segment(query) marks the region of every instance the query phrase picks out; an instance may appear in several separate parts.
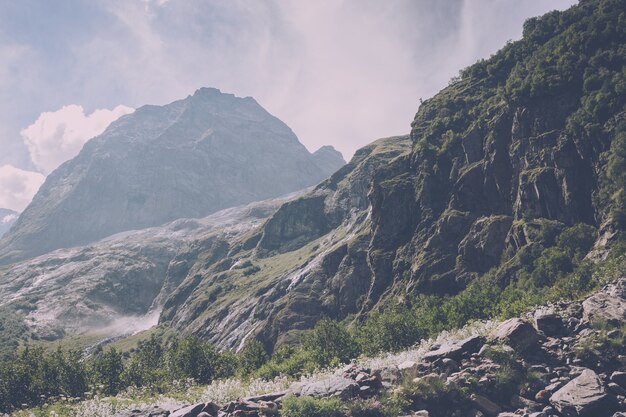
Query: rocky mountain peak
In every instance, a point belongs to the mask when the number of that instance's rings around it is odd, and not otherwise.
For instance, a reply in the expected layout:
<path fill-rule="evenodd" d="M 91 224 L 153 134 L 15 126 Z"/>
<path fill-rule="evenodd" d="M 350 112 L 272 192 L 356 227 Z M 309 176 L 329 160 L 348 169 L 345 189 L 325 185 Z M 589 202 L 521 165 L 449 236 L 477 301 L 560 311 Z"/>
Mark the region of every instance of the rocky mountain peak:
<path fill-rule="evenodd" d="M 16 223 L 15 227 L 0 243 L 0 263 L 8 263 L 38 255 L 60 248 L 86 244 L 121 231 L 157 226 L 179 218 L 196 218 L 205 216 L 221 209 L 286 194 L 315 184 L 327 177 L 344 163 L 334 154 L 314 155 L 308 152 L 288 126 L 265 110 L 253 98 L 240 98 L 213 88 L 202 88 L 186 98 L 163 106 L 147 105 L 111 124 L 103 134 L 88 141 L 78 156 L 62 165 L 52 173 Z"/>

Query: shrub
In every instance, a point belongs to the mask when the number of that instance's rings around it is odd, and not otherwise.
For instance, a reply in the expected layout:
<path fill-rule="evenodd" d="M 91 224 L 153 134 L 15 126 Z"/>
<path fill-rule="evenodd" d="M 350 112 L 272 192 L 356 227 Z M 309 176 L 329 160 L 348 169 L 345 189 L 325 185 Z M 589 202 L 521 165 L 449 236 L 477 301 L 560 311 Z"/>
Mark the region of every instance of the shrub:
<path fill-rule="evenodd" d="M 337 365 L 341 363 L 345 363 L 357 357 L 359 353 L 358 345 L 349 332 L 339 323 L 330 319 L 325 318 L 318 321 L 314 328 L 303 336 L 304 348 L 311 351 L 314 361 L 321 367 L 326 367 L 330 365 Z"/>
<path fill-rule="evenodd" d="M 342 411 L 342 402 L 338 399 L 318 399 L 307 396 L 300 397 L 290 396 L 283 401 L 283 407 L 281 413 L 281 417 L 342 417 L 345 415 Z"/>

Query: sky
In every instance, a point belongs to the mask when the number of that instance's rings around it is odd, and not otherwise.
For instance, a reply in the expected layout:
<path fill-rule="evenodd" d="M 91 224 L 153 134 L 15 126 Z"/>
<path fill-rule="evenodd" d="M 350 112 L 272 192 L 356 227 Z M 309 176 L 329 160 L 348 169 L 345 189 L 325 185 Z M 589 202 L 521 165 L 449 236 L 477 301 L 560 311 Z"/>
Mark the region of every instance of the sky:
<path fill-rule="evenodd" d="M 355 150 L 377 138 L 408 133 L 420 98 L 427 99 L 445 86 L 460 69 L 494 53 L 508 41 L 521 38 L 522 24 L 527 18 L 573 5 L 573 0 L 125 0 L 0 0 L 0 207 L 22 211 L 50 172 L 78 153 L 85 142 L 103 131 L 110 122 L 145 104 L 164 104 L 186 97 L 200 87 L 215 87 L 225 92 L 254 97 L 263 107 L 289 125 L 310 152 L 330 143 L 349 160 Z"/>

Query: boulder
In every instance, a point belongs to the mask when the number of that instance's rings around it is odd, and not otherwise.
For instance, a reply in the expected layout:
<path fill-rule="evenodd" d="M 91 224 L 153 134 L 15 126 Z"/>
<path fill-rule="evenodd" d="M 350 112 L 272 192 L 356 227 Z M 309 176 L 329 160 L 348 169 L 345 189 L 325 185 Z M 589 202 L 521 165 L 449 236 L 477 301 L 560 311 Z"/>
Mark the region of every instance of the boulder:
<path fill-rule="evenodd" d="M 529 323 L 528 321 L 517 318 L 512 318 L 504 322 L 493 332 L 492 336 L 497 339 L 507 344 L 517 350 L 522 352 L 536 346 L 539 341 L 539 336 L 534 326 Z"/>
<path fill-rule="evenodd" d="M 169 417 L 197 417 L 200 413 L 204 411 L 206 404 L 204 403 L 198 403 L 200 404 L 191 405 L 184 407 L 173 412 Z"/>
<path fill-rule="evenodd" d="M 485 397 L 480 395 L 473 394 L 470 398 L 474 406 L 488 416 L 496 416 L 502 412 L 502 407 Z"/>
<path fill-rule="evenodd" d="M 129 411 L 118 413 L 113 417 L 166 417 L 170 416 L 170 412 L 161 408 L 157 406 L 147 408 L 143 409 L 136 409 Z"/>
<path fill-rule="evenodd" d="M 590 323 L 602 322 L 617 323 L 623 322 L 626 318 L 626 301 L 618 294 L 610 292 L 600 292 L 587 298 L 583 303 L 583 320 Z"/>
<path fill-rule="evenodd" d="M 292 387 L 292 392 L 297 395 L 319 397 L 317 398 L 334 397 L 339 397 L 343 399 L 349 399 L 359 395 L 360 386 L 353 380 L 340 377 L 331 377 L 320 381 L 300 383 Z"/>
<path fill-rule="evenodd" d="M 576 378 L 572 380 L 550 397 L 550 402 L 564 417 L 599 417 L 610 416 L 614 408 L 615 399 L 608 395 L 598 375 L 592 370 L 586 369 Z"/>
<path fill-rule="evenodd" d="M 539 310 L 534 313 L 535 326 L 537 330 L 543 332 L 547 336 L 557 336 L 563 334 L 564 328 L 564 324 L 561 316 L 552 311 L 548 310 Z"/>
<path fill-rule="evenodd" d="M 463 340 L 447 342 L 441 345 L 438 349 L 429 352 L 424 355 L 424 359 L 428 361 L 434 361 L 447 358 L 452 359 L 457 361 L 463 358 L 463 355 L 478 352 L 482 346 L 484 342 L 483 338 L 479 336 L 474 336 Z"/>
<path fill-rule="evenodd" d="M 626 372 L 613 372 L 610 377 L 611 381 L 626 389 Z"/>

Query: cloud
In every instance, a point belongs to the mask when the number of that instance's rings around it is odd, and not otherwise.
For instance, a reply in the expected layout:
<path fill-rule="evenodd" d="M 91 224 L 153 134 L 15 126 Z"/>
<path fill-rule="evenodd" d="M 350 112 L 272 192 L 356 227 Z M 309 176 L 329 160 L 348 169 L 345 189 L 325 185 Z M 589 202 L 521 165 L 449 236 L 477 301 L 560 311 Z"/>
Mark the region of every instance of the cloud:
<path fill-rule="evenodd" d="M 102 133 L 111 122 L 126 114 L 132 113 L 135 109 L 120 105 L 111 110 L 105 109 L 99 109 L 87 115 L 81 105 L 67 105 L 54 112 L 43 112 L 34 123 L 21 131 L 21 136 L 29 151 L 32 161 L 41 172 L 47 175 L 61 164 L 77 155 L 85 142 Z"/>
<path fill-rule="evenodd" d="M 5 216 L 1 219 L 0 218 L 0 223 L 3 224 L 7 224 L 12 222 L 17 219 L 18 215 L 13 213 Z"/>
<path fill-rule="evenodd" d="M 10 165 L 0 166 L 0 207 L 9 209 L 20 212 L 28 205 L 44 181 L 45 176 L 37 172 L 23 170 Z"/>
<path fill-rule="evenodd" d="M 291 127 L 310 150 L 331 143 L 347 156 L 378 137 L 408 132 L 420 98 L 428 98 L 441 89 L 458 70 L 498 50 L 507 40 L 520 38 L 523 20 L 554 8 L 565 9 L 577 0 L 528 1 L 508 0 L 397 0 L 386 2 L 375 0 L 255 0 L 196 0 L 192 1 L 136 0 L 98 0 L 69 2 L 66 6 L 44 0 L 0 4 L 0 92 L 0 164 L 10 163 L 30 170 L 28 150 L 19 137 L 19 130 L 34 120 L 43 109 L 56 109 L 67 103 L 80 103 L 87 108 L 111 108 L 120 102 L 135 107 L 145 104 L 163 104 L 185 97 L 199 87 L 210 86 L 242 96 L 251 96 Z"/>

